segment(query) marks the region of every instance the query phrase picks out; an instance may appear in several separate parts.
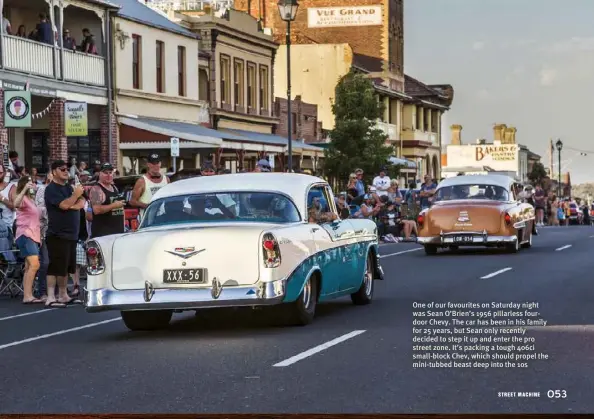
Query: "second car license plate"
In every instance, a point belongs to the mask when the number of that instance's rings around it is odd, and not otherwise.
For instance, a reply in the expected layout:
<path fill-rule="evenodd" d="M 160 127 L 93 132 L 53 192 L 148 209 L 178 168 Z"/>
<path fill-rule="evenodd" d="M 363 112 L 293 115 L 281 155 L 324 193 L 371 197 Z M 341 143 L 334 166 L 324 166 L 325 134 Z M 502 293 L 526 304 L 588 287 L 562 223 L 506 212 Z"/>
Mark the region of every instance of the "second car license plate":
<path fill-rule="evenodd" d="M 456 243 L 472 243 L 473 241 L 473 237 L 471 236 L 454 236 L 454 237 L 453 241 Z"/>
<path fill-rule="evenodd" d="M 163 271 L 163 283 L 170 284 L 199 284 L 205 282 L 205 269 L 168 269 Z"/>

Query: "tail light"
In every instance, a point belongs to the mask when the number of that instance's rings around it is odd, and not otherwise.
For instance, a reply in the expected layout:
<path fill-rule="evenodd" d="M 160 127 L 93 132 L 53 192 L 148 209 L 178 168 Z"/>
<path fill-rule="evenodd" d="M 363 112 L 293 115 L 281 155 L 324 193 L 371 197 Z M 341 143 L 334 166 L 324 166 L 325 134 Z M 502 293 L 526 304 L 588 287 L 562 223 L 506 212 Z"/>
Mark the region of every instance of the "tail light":
<path fill-rule="evenodd" d="M 280 266 L 281 262 L 281 257 L 280 248 L 276 239 L 271 233 L 265 233 L 262 239 L 263 260 L 265 267 L 270 268 L 274 268 Z"/>
<path fill-rule="evenodd" d="M 422 226 L 424 222 L 424 216 L 423 214 L 419 214 L 417 218 L 417 223 L 420 225 L 418 226 Z"/>
<path fill-rule="evenodd" d="M 512 220 L 510 215 L 508 214 L 510 213 L 505 213 L 504 218 L 504 222 L 505 220 L 506 225 L 511 225 Z"/>
<path fill-rule="evenodd" d="M 86 269 L 88 274 L 93 275 L 98 275 L 104 272 L 105 268 L 104 259 L 99 246 L 97 242 L 91 241 L 87 245 L 86 256 L 87 254 L 87 265 Z"/>

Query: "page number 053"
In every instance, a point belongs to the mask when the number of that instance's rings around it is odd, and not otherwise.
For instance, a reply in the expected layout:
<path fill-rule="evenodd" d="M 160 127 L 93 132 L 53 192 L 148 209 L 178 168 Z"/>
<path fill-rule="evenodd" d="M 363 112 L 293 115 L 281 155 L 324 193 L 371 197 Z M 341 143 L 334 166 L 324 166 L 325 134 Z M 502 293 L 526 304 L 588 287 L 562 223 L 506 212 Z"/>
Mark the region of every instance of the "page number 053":
<path fill-rule="evenodd" d="M 547 397 L 550 399 L 556 399 L 567 398 L 567 394 L 566 390 L 548 390 L 547 393 Z"/>

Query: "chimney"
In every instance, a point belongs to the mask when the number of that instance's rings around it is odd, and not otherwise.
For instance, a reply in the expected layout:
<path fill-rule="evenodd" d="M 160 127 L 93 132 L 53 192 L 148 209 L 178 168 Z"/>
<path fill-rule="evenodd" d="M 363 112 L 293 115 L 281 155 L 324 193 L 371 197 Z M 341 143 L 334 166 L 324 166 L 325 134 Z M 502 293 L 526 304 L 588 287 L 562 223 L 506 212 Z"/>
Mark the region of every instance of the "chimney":
<path fill-rule="evenodd" d="M 510 128 L 506 128 L 503 133 L 503 137 L 502 144 L 511 144 L 511 130 Z"/>
<path fill-rule="evenodd" d="M 509 132 L 510 140 L 509 144 L 516 144 L 516 134 L 517 130 L 514 126 L 508 128 Z"/>
<path fill-rule="evenodd" d="M 451 125 L 450 130 L 451 128 L 451 145 L 462 145 L 461 138 L 462 125 Z"/>
<path fill-rule="evenodd" d="M 494 133 L 494 137 L 493 138 L 494 142 L 498 142 L 503 143 L 504 141 L 504 132 L 507 127 L 505 124 L 496 124 L 493 129 Z"/>

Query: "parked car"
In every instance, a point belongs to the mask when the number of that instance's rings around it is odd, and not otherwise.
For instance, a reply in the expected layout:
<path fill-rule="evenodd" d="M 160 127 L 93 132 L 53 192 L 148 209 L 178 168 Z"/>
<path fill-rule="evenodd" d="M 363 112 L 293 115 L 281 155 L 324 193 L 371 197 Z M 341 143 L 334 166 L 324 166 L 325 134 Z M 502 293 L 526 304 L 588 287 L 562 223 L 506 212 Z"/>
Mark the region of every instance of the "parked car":
<path fill-rule="evenodd" d="M 427 255 L 437 254 L 439 248 L 457 248 L 461 246 L 505 247 L 512 252 L 517 252 L 521 247 L 528 248 L 532 246 L 532 237 L 537 234 L 534 207 L 530 204 L 518 200 L 514 191 L 514 181 L 511 177 L 500 175 L 466 175 L 447 178 L 438 185 L 432 207 L 421 212 L 418 216 L 418 242 L 423 244 Z"/>
<path fill-rule="evenodd" d="M 209 307 L 276 306 L 288 316 L 291 324 L 305 325 L 313 321 L 318 303 L 348 295 L 356 305 L 365 305 L 372 301 L 375 279 L 384 279 L 378 249 L 377 227 L 373 221 L 349 219 L 317 224 L 308 222 L 308 206 L 314 198 L 325 197 L 326 206 L 321 211 L 337 213 L 333 192 L 327 182 L 320 178 L 301 174 L 285 173 L 245 173 L 183 179 L 165 186 L 154 195 L 136 232 L 101 237 L 90 240 L 87 245 L 88 277 L 85 293 L 85 307 L 88 312 L 119 310 L 127 327 L 132 330 L 149 330 L 167 327 L 174 310 L 197 310 Z"/>

